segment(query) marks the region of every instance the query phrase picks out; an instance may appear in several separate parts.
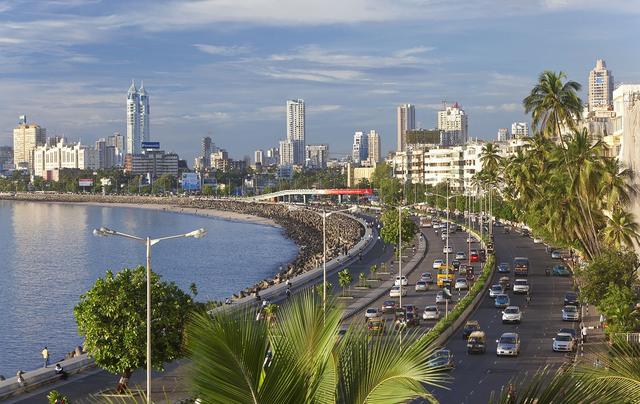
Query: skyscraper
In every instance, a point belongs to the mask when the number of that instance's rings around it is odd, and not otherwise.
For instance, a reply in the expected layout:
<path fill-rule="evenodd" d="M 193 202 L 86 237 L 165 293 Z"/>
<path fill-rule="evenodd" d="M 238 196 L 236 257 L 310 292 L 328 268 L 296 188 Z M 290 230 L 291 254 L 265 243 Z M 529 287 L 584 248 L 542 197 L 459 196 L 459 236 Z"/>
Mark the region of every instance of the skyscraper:
<path fill-rule="evenodd" d="M 28 124 L 25 116 L 21 117 L 19 125 L 13 130 L 13 138 L 14 164 L 16 168 L 22 167 L 27 168 L 32 172 L 33 170 L 33 152 L 37 147 L 45 144 L 46 138 L 46 129 L 36 124 Z"/>
<path fill-rule="evenodd" d="M 306 144 L 305 135 L 305 105 L 304 100 L 300 99 L 295 100 L 287 100 L 286 105 L 287 133 L 287 141 L 291 142 L 291 146 L 293 147 L 293 164 L 299 165 L 303 165 L 305 161 L 305 148 Z M 281 159 L 283 154 L 281 150 Z"/>
<path fill-rule="evenodd" d="M 308 167 L 315 168 L 326 168 L 327 163 L 328 159 L 329 149 L 329 144 L 311 144 L 306 146 L 306 160 L 305 162 Z"/>
<path fill-rule="evenodd" d="M 368 158 L 368 135 L 362 131 L 356 131 L 353 138 L 352 153 L 352 159 L 354 163 L 359 164 Z"/>
<path fill-rule="evenodd" d="M 255 150 L 254 155 L 254 162 L 257 166 L 258 164 L 262 165 L 264 160 L 264 151 L 261 149 L 257 149 L 259 150 Z"/>
<path fill-rule="evenodd" d="M 368 136 L 368 154 L 367 158 L 370 166 L 374 166 L 380 162 L 380 156 L 381 144 L 380 137 L 379 133 L 375 130 L 370 130 Z"/>
<path fill-rule="evenodd" d="M 210 156 L 212 152 L 212 141 L 211 137 L 207 136 L 202 138 L 201 147 L 201 151 L 202 163 L 203 167 L 207 169 L 211 167 L 211 163 Z"/>
<path fill-rule="evenodd" d="M 133 80 L 127 94 L 127 126 L 126 153 L 133 154 L 139 154 L 142 149 L 142 142 L 150 141 L 150 132 L 149 119 L 150 115 L 149 100 L 149 96 L 144 88 L 144 83 L 138 91 Z"/>
<path fill-rule="evenodd" d="M 404 104 L 397 107 L 397 151 L 406 151 L 406 134 L 407 130 L 411 130 L 416 128 L 415 117 L 415 109 L 414 105 L 410 104 Z"/>
<path fill-rule="evenodd" d="M 461 145 L 466 143 L 468 139 L 468 122 L 466 113 L 457 102 L 451 106 L 447 106 L 443 102 L 443 109 L 438 112 L 438 129 L 443 131 L 443 135 L 445 146 L 457 145 Z"/>
<path fill-rule="evenodd" d="M 521 138 L 528 137 L 529 135 L 529 131 L 528 124 L 525 122 L 513 122 L 512 124 L 511 133 L 511 137 L 516 139 Z"/>
<path fill-rule="evenodd" d="M 589 86 L 588 103 L 589 111 L 604 110 L 608 110 L 612 107 L 614 78 L 610 70 L 606 69 L 606 62 L 602 59 L 597 59 L 595 68 L 590 71 L 589 78 Z"/>

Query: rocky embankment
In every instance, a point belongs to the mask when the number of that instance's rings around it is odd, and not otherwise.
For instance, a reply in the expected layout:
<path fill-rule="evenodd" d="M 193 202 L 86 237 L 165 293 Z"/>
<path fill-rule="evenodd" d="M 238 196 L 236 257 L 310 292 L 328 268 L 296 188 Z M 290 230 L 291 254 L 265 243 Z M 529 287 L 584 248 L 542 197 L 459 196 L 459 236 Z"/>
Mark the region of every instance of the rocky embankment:
<path fill-rule="evenodd" d="M 272 279 L 266 279 L 239 292 L 234 298 L 241 298 L 271 285 L 279 283 L 321 265 L 323 257 L 322 215 L 303 209 L 293 209 L 281 204 L 246 202 L 228 199 L 128 196 L 113 196 L 70 194 L 49 194 L 21 193 L 16 195 L 10 194 L 0 195 L 0 199 L 47 202 L 96 203 L 109 204 L 113 203 L 142 205 L 146 204 L 167 205 L 172 207 L 220 210 L 256 216 L 272 220 L 284 229 L 286 235 L 299 246 L 298 256 L 285 268 L 276 273 Z M 358 242 L 364 233 L 362 226 L 357 221 L 342 215 L 330 215 L 327 220 L 327 261 L 345 253 Z"/>

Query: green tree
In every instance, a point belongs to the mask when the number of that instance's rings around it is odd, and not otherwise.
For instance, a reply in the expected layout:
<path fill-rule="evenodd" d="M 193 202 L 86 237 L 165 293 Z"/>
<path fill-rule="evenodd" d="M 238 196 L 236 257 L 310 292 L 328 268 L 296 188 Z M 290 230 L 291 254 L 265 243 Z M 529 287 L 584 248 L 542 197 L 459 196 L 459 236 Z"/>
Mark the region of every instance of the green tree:
<path fill-rule="evenodd" d="M 582 298 L 596 305 L 600 305 L 600 302 L 611 284 L 617 287 L 630 286 L 632 287 L 638 284 L 637 269 L 640 264 L 638 257 L 634 251 L 621 251 L 614 249 L 605 249 L 599 256 L 594 259 L 583 269 L 577 269 L 576 272 L 582 285 L 581 290 Z"/>
<path fill-rule="evenodd" d="M 50 404 L 70 404 L 71 402 L 68 398 L 68 397 L 62 394 L 59 391 L 55 390 L 51 390 L 47 395 L 47 399 L 49 403 Z"/>
<path fill-rule="evenodd" d="M 622 247 L 632 248 L 635 242 L 637 243 L 640 238 L 638 222 L 635 222 L 633 213 L 617 208 L 607 217 L 606 226 L 602 231 L 603 240 L 612 247 L 617 248 L 624 248 Z"/>
<path fill-rule="evenodd" d="M 114 275 L 111 271 L 107 271 L 105 277 L 97 280 L 92 288 L 80 297 L 80 302 L 73 308 L 79 334 L 85 338 L 84 347 L 95 360 L 97 365 L 110 372 L 120 374 L 127 380 L 135 369 L 146 366 L 146 269 L 142 265 L 134 269 L 124 269 Z M 162 282 L 159 275 L 151 273 L 152 302 L 152 365 L 154 369 L 163 370 L 163 364 L 181 356 L 182 352 L 183 329 L 187 318 L 193 307 L 192 299 L 172 282 Z"/>
<path fill-rule="evenodd" d="M 377 274 L 378 266 L 374 264 L 370 266 L 370 275 L 371 279 L 376 280 L 377 280 Z"/>
<path fill-rule="evenodd" d="M 361 287 L 365 287 L 367 286 L 366 279 L 366 275 L 364 272 L 360 272 L 359 275 L 359 279 L 360 285 Z"/>
<path fill-rule="evenodd" d="M 350 286 L 353 279 L 353 278 L 348 268 L 344 268 L 344 269 L 338 272 L 338 284 L 342 287 L 343 291 L 343 296 L 346 296 L 346 289 Z"/>
<path fill-rule="evenodd" d="M 638 314 L 635 308 L 635 303 L 636 297 L 630 287 L 626 285 L 621 286 L 613 283 L 611 283 L 607 289 L 603 298 L 599 301 L 598 308 L 606 317 L 607 321 L 607 326 L 606 330 L 607 334 L 635 332 L 638 325 Z"/>
<path fill-rule="evenodd" d="M 382 214 L 381 221 L 383 226 L 380 233 L 383 240 L 389 244 L 397 244 L 399 236 L 398 231 L 399 218 L 398 209 L 388 209 Z M 410 241 L 413 238 L 417 228 L 415 222 L 411 220 L 407 211 L 403 210 L 402 213 L 401 227 L 402 231 L 402 239 L 403 243 Z"/>
<path fill-rule="evenodd" d="M 208 184 L 206 186 L 205 184 L 202 190 L 202 194 L 206 196 L 210 196 L 214 194 L 214 191 L 212 186 Z"/>
<path fill-rule="evenodd" d="M 426 336 L 419 337 L 415 334 L 405 335 L 403 349 L 398 349 L 399 334 L 390 329 L 384 341 L 372 342 L 362 324 L 353 324 L 344 337 L 338 338 L 343 310 L 331 303 L 324 314 L 320 298 L 307 293 L 294 296 L 280 308 L 277 322 L 272 326 L 254 320 L 255 313 L 250 310 L 224 310 L 213 317 L 202 314 L 196 315 L 188 328 L 188 345 L 192 363 L 192 380 L 196 395 L 204 402 L 215 403 L 370 403 L 406 402 L 416 398 L 436 401 L 428 388 L 441 385 L 446 377 L 440 369 L 429 366 L 429 357 L 433 351 Z"/>

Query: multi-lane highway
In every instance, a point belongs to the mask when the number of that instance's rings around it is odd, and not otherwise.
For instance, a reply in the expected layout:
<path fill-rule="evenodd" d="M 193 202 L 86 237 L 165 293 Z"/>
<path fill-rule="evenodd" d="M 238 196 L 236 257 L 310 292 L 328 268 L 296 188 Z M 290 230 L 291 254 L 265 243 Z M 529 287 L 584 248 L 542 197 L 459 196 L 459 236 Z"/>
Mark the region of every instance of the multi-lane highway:
<path fill-rule="evenodd" d="M 527 305 L 525 296 L 508 292 L 512 305 L 519 305 L 524 314 L 520 325 L 503 325 L 501 319 L 501 309 L 495 308 L 493 299 L 487 295 L 469 319 L 478 320 L 482 329 L 487 334 L 487 353 L 468 355 L 466 351 L 466 344 L 459 329 L 445 345 L 453 352 L 456 364 L 455 369 L 451 371 L 452 382 L 449 386 L 450 390 L 434 389 L 433 394 L 443 403 L 482 403 L 487 401 L 492 391 L 499 393 L 501 386 L 506 385 L 513 378 L 524 378 L 545 365 L 556 367 L 569 360 L 568 353 L 552 352 L 552 339 L 560 328 L 577 327 L 577 323 L 562 322 L 561 312 L 563 305 L 564 293 L 572 289 L 572 279 L 545 275 L 545 268 L 551 267 L 560 261 L 551 259 L 543 244 L 534 244 L 531 238 L 522 236 L 517 233 L 504 234 L 501 227 L 495 229 L 496 263 L 507 262 L 513 267 L 513 259 L 517 256 L 527 256 L 530 261 L 529 280 L 531 287 L 531 302 Z M 517 332 L 521 339 L 521 351 L 519 357 L 496 357 L 496 341 L 503 332 Z M 495 273 L 491 284 L 497 283 L 498 278 L 504 274 Z M 510 277 L 513 283 L 514 276 L 512 271 Z"/>

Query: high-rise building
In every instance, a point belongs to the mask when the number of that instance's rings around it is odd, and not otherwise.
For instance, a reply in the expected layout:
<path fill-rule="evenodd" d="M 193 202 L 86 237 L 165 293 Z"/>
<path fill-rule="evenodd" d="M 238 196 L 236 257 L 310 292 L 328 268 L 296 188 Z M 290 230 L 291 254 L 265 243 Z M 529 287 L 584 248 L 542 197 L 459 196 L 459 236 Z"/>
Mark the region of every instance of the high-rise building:
<path fill-rule="evenodd" d="M 177 154 L 173 153 L 166 153 L 161 150 L 146 150 L 141 154 L 127 154 L 125 158 L 124 167 L 124 171 L 132 175 L 150 175 L 153 180 L 165 174 L 176 176 L 178 175 L 178 164 L 179 158 Z"/>
<path fill-rule="evenodd" d="M 359 164 L 368 158 L 368 135 L 362 131 L 356 131 L 353 138 L 352 153 L 352 159 L 355 164 Z"/>
<path fill-rule="evenodd" d="M 209 168 L 211 165 L 210 156 L 212 152 L 212 141 L 211 137 L 207 136 L 202 138 L 201 147 L 201 156 L 203 160 L 202 163 L 204 167 Z"/>
<path fill-rule="evenodd" d="M 502 142 L 509 140 L 509 133 L 508 128 L 499 128 L 497 134 L 497 141 Z"/>
<path fill-rule="evenodd" d="M 115 132 L 112 136 L 107 137 L 106 141 L 106 145 L 108 149 L 113 147 L 113 164 L 108 167 L 122 167 L 124 163 L 125 145 L 124 138 L 119 132 Z"/>
<path fill-rule="evenodd" d="M 149 96 L 144 88 L 144 83 L 138 91 L 134 83 L 133 80 L 127 94 L 127 124 L 126 153 L 131 154 L 139 154 L 142 149 L 142 142 L 148 142 L 150 139 L 150 130 L 149 119 L 150 115 L 149 100 Z"/>
<path fill-rule="evenodd" d="M 94 148 L 79 143 L 75 144 L 66 144 L 63 137 L 57 144 L 53 145 L 49 142 L 45 145 L 38 146 L 33 152 L 34 160 L 32 172 L 34 176 L 43 177 L 48 179 L 52 177 L 46 172 L 65 169 L 78 169 L 82 170 L 99 168 L 99 152 Z"/>
<path fill-rule="evenodd" d="M 279 164 L 280 159 L 280 155 L 279 150 L 277 147 L 273 147 L 266 150 L 266 158 L 264 162 L 263 161 L 263 165 L 275 165 Z"/>
<path fill-rule="evenodd" d="M 306 144 L 305 133 L 305 105 L 304 100 L 300 99 L 295 100 L 287 100 L 286 105 L 287 133 L 287 141 L 290 142 L 293 149 L 293 164 L 299 165 L 303 165 L 305 160 L 305 148 Z M 281 152 L 281 161 L 282 159 L 282 150 Z"/>
<path fill-rule="evenodd" d="M 262 165 L 264 160 L 264 153 L 262 149 L 259 149 L 254 152 L 254 164 L 257 165 L 259 164 Z"/>
<path fill-rule="evenodd" d="M 438 129 L 443 131 L 443 144 L 446 146 L 457 145 L 461 145 L 466 143 L 468 139 L 468 122 L 466 113 L 457 102 L 450 106 L 448 106 L 443 102 L 443 109 L 438 112 Z"/>
<path fill-rule="evenodd" d="M 279 142 L 279 156 L 280 158 L 279 165 L 291 165 L 295 164 L 295 158 L 294 154 L 295 152 L 294 141 L 287 140 L 283 140 Z"/>
<path fill-rule="evenodd" d="M 368 155 L 367 157 L 369 165 L 372 166 L 376 165 L 380 162 L 381 154 L 381 142 L 379 133 L 375 130 L 370 130 L 368 136 Z"/>
<path fill-rule="evenodd" d="M 14 164 L 16 168 L 23 167 L 33 171 L 33 152 L 37 147 L 45 144 L 46 140 L 46 129 L 36 124 L 28 124 L 26 120 L 26 116 L 22 116 L 19 124 L 13 131 Z"/>
<path fill-rule="evenodd" d="M 606 62 L 602 59 L 597 59 L 595 68 L 591 70 L 589 76 L 588 103 L 589 111 L 608 110 L 612 108 L 614 79 L 611 71 L 606 68 Z"/>
<path fill-rule="evenodd" d="M 511 132 L 511 138 L 516 139 L 524 138 L 529 136 L 529 128 L 527 123 L 525 122 L 514 122 L 512 123 Z"/>
<path fill-rule="evenodd" d="M 9 165 L 13 163 L 13 148 L 10 146 L 0 146 L 0 169 L 4 169 Z"/>
<path fill-rule="evenodd" d="M 410 104 L 404 104 L 397 107 L 397 151 L 406 151 L 406 133 L 408 130 L 412 130 L 416 128 L 415 113 L 415 109 L 414 105 Z"/>
<path fill-rule="evenodd" d="M 307 145 L 305 150 L 306 154 L 305 165 L 312 168 L 326 168 L 327 163 L 329 154 L 329 144 L 312 144 L 311 145 Z"/>

